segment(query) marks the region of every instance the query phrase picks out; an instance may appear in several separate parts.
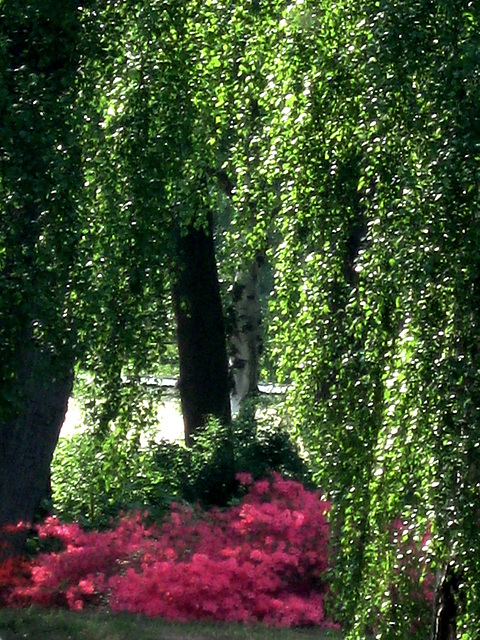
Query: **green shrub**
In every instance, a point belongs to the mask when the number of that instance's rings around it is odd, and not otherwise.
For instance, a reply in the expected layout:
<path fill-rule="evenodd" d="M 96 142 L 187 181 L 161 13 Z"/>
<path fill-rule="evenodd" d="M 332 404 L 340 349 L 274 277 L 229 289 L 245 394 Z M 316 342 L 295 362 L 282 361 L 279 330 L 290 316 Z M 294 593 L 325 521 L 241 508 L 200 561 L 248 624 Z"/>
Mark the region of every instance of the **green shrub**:
<path fill-rule="evenodd" d="M 204 430 L 195 438 L 193 446 L 188 450 L 180 444 L 163 442 L 158 446 L 155 456 L 158 467 L 162 474 L 170 473 L 172 485 L 178 498 L 191 502 L 198 502 L 203 506 L 225 506 L 240 495 L 241 489 L 235 477 L 238 472 L 249 472 L 255 480 L 264 477 L 271 471 L 277 471 L 290 478 L 298 480 L 307 485 L 312 485 L 311 474 L 296 445 L 289 436 L 288 432 L 280 427 L 270 427 L 265 424 L 258 425 L 255 419 L 239 417 L 230 425 L 222 425 L 212 418 Z"/>
<path fill-rule="evenodd" d="M 160 518 L 172 500 L 199 503 L 203 506 L 225 506 L 242 495 L 242 490 L 235 476 L 240 471 L 249 472 L 255 480 L 266 476 L 269 471 L 278 471 L 286 476 L 309 484 L 311 479 L 307 466 L 287 432 L 279 427 L 260 425 L 252 418 L 239 418 L 226 427 L 211 419 L 190 449 L 179 443 L 162 440 L 158 442 L 136 431 L 126 433 L 117 429 L 102 437 L 91 428 L 60 440 L 52 467 L 52 483 L 55 512 L 63 521 L 78 521 L 85 526 L 104 527 L 121 511 L 146 508 L 154 518 Z"/>
<path fill-rule="evenodd" d="M 135 433 L 128 434 L 113 432 L 106 437 L 100 437 L 92 428 L 61 439 L 57 447 L 52 465 L 52 484 L 54 511 L 63 521 L 77 521 L 86 526 L 101 527 L 108 526 L 112 518 L 116 517 L 120 511 L 148 508 L 155 517 L 160 517 L 171 501 L 172 494 L 168 491 L 171 484 L 168 472 L 160 470 L 154 460 L 152 444 Z"/>

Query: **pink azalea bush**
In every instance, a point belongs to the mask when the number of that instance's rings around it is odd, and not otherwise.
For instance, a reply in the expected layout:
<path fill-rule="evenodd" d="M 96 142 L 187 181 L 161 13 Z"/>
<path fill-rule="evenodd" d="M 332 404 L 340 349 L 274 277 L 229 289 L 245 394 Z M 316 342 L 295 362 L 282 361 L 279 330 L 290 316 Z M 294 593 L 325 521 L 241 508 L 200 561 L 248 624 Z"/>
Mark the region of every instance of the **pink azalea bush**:
<path fill-rule="evenodd" d="M 0 563 L 0 607 L 5 606 L 10 602 L 13 592 L 20 587 L 24 587 L 28 583 L 30 575 L 30 568 L 27 561 L 21 557 L 11 557 Z"/>
<path fill-rule="evenodd" d="M 239 479 L 248 489 L 247 495 L 235 506 L 223 511 L 213 509 L 206 512 L 184 505 L 173 504 L 168 517 L 162 525 L 148 525 L 142 514 L 122 518 L 114 529 L 102 532 L 85 532 L 76 524 L 62 524 L 52 517 L 39 527 L 39 536 L 60 538 L 64 546 L 61 551 L 40 554 L 31 563 L 29 581 L 19 581 L 8 593 L 7 601 L 10 606 L 33 604 L 81 609 L 87 605 L 107 606 L 114 611 L 124 611 L 179 620 L 211 620 L 261 622 L 274 626 L 317 625 L 331 626 L 325 619 L 324 600 L 327 589 L 324 579 L 328 558 L 329 528 L 327 515 L 331 506 L 316 493 L 308 491 L 299 483 L 274 474 L 269 480 L 253 482 L 249 474 L 240 474 Z"/>

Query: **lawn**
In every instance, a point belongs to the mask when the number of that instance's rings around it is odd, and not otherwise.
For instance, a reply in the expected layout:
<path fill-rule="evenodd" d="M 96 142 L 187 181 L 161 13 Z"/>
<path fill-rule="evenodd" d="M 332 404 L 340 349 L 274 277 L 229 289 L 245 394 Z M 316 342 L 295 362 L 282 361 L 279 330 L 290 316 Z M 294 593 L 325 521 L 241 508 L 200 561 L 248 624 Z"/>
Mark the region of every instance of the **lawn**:
<path fill-rule="evenodd" d="M 18 610 L 0 609 L 0 640 L 152 640 L 338 640 L 342 640 L 343 636 L 340 632 L 314 628 L 305 628 L 292 630 L 269 628 L 260 626 L 219 623 L 189 623 L 167 622 L 158 618 L 150 619 L 144 617 L 124 614 L 114 615 L 101 612 L 75 612 L 60 610 L 46 610 L 32 608 Z"/>

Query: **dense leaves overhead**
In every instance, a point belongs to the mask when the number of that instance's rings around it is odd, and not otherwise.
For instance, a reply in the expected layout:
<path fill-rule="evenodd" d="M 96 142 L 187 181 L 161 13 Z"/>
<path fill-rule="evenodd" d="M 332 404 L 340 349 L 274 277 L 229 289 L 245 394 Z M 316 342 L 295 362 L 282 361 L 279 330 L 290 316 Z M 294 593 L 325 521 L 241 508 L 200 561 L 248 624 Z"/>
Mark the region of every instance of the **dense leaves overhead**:
<path fill-rule="evenodd" d="M 360 637 L 367 627 L 389 637 L 427 635 L 430 619 L 413 631 L 407 578 L 402 593 L 388 590 L 399 563 L 387 524 L 400 517 L 420 540 L 430 522 L 433 536 L 426 563 L 436 569 L 450 561 L 462 579 L 459 627 L 466 638 L 477 636 L 480 598 L 478 535 L 480 464 L 479 387 L 480 235 L 479 201 L 480 125 L 480 15 L 477 1 L 326 1 L 266 2 L 138 0 L 52 7 L 48 19 L 38 22 L 36 2 L 2 11 L 0 42 L 1 175 L 0 252 L 2 360 L 11 361 L 22 338 L 21 327 L 31 321 L 55 352 L 76 332 L 75 354 L 83 372 L 94 373 L 98 422 L 107 431 L 112 418 L 123 417 L 124 429 L 139 423 L 144 406 L 131 382 L 143 374 L 155 374 L 170 337 L 170 296 L 177 241 L 187 228 L 205 226 L 208 211 L 216 216 L 221 276 L 230 279 L 259 252 L 265 252 L 276 276 L 270 311 L 270 340 L 278 376 L 292 383 L 291 419 L 333 505 L 332 516 L 338 549 L 334 590 L 337 614 Z"/>
<path fill-rule="evenodd" d="M 388 567 L 395 567 L 395 556 L 389 556 L 386 523 L 398 515 L 418 523 L 432 518 L 447 557 L 466 566 L 466 575 L 474 576 L 478 541 L 469 524 L 477 519 L 479 504 L 472 496 L 478 491 L 478 336 L 478 257 L 475 249 L 478 233 L 478 118 L 476 114 L 479 47 L 473 3 L 403 3 L 385 2 L 332 8 L 329 17 L 343 26 L 332 39 L 295 32 L 302 45 L 284 40 L 285 46 L 295 46 L 297 69 L 290 82 L 293 103 L 299 94 L 304 102 L 283 127 L 295 132 L 295 148 L 285 146 L 283 154 L 292 177 L 278 224 L 283 241 L 276 254 L 278 293 L 275 303 L 278 352 L 284 372 L 296 383 L 292 405 L 303 439 L 319 464 L 319 476 L 335 497 L 343 535 L 339 567 L 346 595 L 360 583 L 358 625 L 374 624 L 376 603 L 383 602 L 384 621 L 395 621 L 394 636 L 411 619 L 406 608 L 392 602 L 384 581 Z M 304 3 L 304 15 L 327 28 L 319 9 Z M 311 37 L 318 48 L 305 54 Z M 308 91 L 297 89 L 301 77 Z M 387 559 L 378 565 L 379 554 Z"/>
<path fill-rule="evenodd" d="M 35 319 L 33 330 L 39 341 L 49 343 L 51 351 L 59 351 L 63 339 L 58 339 L 56 322 L 58 306 L 65 309 L 63 328 L 68 328 L 69 286 L 69 272 L 79 235 L 79 223 L 76 214 L 78 201 L 76 195 L 81 180 L 78 168 L 79 149 L 76 143 L 78 120 L 74 107 L 75 94 L 72 88 L 78 63 L 77 36 L 80 26 L 75 17 L 74 3 L 67 2 L 61 10 L 51 12 L 52 17 L 47 17 L 50 3 L 45 3 L 45 11 L 37 11 L 31 3 L 16 5 L 2 11 L 0 38 L 0 184 L 2 204 L 0 211 L 0 287 L 2 292 L 0 350 L 2 363 L 7 365 L 2 371 L 2 393 L 9 395 L 7 379 L 14 374 L 7 364 L 13 362 L 15 352 L 25 339 L 28 322 Z M 41 302 L 35 294 L 44 290 L 44 298 Z"/>

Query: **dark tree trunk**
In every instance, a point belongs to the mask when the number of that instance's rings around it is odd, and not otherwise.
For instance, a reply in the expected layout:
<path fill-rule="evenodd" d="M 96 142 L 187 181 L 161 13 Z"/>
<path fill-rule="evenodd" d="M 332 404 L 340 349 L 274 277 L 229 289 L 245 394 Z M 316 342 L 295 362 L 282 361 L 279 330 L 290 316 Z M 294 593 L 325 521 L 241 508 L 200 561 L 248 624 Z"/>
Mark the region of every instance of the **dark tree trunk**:
<path fill-rule="evenodd" d="M 210 215 L 207 226 L 197 229 L 192 226 L 178 241 L 178 272 L 173 292 L 177 329 L 177 338 L 180 367 L 179 387 L 185 430 L 185 441 L 190 446 L 192 442 L 192 437 L 204 424 L 207 417 L 212 414 L 225 424 L 230 421 L 229 385 L 224 320 L 215 257 L 212 220 Z"/>
<path fill-rule="evenodd" d="M 81 53 L 78 46 L 83 44 L 78 3 L 71 1 L 61 3 L 45 2 L 3 2 L 0 34 L 2 43 L 0 120 L 3 124 L 0 139 L 1 174 L 0 190 L 0 251 L 2 255 L 0 274 L 0 538 L 7 535 L 4 526 L 32 522 L 36 511 L 48 491 L 51 460 L 65 414 L 73 377 L 73 331 L 69 298 L 71 275 L 82 225 L 78 215 L 77 200 L 83 179 L 80 169 L 80 150 L 76 142 L 77 127 L 82 113 L 76 108 L 78 69 Z M 22 542 L 22 535 L 8 535 L 18 550 Z M 9 549 L 2 544 L 4 554 Z"/>
<path fill-rule="evenodd" d="M 447 564 L 439 573 L 435 590 L 434 606 L 433 611 L 432 640 L 456 640 L 457 636 L 456 632 L 457 624 L 457 603 L 460 581 L 458 570 L 454 564 Z"/>
<path fill-rule="evenodd" d="M 31 524 L 43 500 L 48 496 L 50 479 L 50 465 L 67 409 L 68 399 L 71 393 L 73 377 L 73 367 L 67 367 L 56 362 L 39 347 L 34 345 L 32 337 L 17 355 L 15 398 L 18 409 L 0 423 L 0 529 L 7 524 L 7 529 L 0 536 L 4 553 L 13 553 L 21 550 L 24 540 L 25 530 L 14 533 L 8 533 L 8 526 L 20 523 Z"/>

